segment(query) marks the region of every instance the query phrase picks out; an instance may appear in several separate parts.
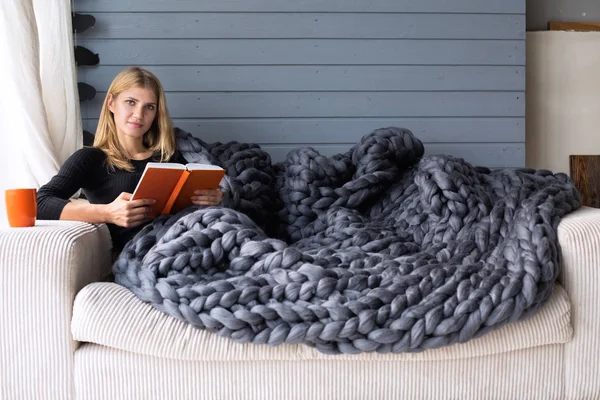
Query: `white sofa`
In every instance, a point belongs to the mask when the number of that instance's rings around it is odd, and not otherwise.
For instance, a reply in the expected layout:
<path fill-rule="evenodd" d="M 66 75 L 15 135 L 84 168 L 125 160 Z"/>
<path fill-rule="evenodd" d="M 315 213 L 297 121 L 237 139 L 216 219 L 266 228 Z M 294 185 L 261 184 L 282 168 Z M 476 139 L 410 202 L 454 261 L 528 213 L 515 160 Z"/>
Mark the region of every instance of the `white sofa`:
<path fill-rule="evenodd" d="M 39 221 L 34 228 L 0 228 L 0 399 L 15 399 L 355 399 L 600 399 L 600 209 L 583 208 L 564 217 L 559 227 L 563 272 L 549 302 L 532 318 L 508 325 L 485 336 L 465 343 L 420 353 L 393 355 L 372 354 L 328 356 L 302 345 L 265 346 L 236 344 L 230 340 L 191 327 L 141 302 L 129 290 L 109 282 L 101 282 L 110 270 L 111 247 L 106 226 L 64 221 Z"/>

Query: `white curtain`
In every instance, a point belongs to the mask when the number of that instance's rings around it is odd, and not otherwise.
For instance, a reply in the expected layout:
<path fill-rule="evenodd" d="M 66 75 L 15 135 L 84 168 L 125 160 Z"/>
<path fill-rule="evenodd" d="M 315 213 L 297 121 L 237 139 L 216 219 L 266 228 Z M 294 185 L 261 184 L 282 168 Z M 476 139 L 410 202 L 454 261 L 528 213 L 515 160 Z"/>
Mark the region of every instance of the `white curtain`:
<path fill-rule="evenodd" d="M 49 181 L 69 155 L 82 146 L 82 133 L 74 56 L 70 0 L 1 0 L 0 5 L 0 199 L 0 226 L 7 224 L 4 201 L 4 189 L 14 187 L 39 187 Z"/>

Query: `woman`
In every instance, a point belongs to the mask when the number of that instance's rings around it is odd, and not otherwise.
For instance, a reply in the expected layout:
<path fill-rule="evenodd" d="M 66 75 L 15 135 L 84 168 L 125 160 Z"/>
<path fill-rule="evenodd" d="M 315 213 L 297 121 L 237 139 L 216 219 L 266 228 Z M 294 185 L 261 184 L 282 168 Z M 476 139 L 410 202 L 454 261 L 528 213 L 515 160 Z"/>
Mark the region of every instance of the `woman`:
<path fill-rule="evenodd" d="M 144 69 L 133 67 L 119 73 L 109 87 L 100 115 L 93 146 L 80 149 L 67 160 L 56 176 L 38 190 L 38 218 L 83 221 L 93 223 L 107 223 L 117 252 L 149 221 L 149 205 L 153 203 L 152 199 L 129 200 L 148 162 L 187 162 L 176 149 L 176 141 L 171 119 L 168 113 L 164 91 L 160 82 L 155 75 Z M 191 200 L 196 205 L 217 205 L 222 199 L 222 191 L 197 191 Z M 68 200 L 81 188 L 90 204 Z"/>

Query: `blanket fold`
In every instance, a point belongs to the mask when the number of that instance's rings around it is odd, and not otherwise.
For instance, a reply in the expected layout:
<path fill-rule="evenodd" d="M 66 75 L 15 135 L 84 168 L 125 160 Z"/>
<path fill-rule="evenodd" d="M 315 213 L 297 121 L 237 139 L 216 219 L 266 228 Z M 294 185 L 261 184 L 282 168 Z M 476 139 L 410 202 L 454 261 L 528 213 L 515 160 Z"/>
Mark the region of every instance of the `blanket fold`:
<path fill-rule="evenodd" d="M 312 148 L 300 148 L 290 153 L 284 162 L 274 163 L 258 145 L 233 142 L 209 144 L 177 129 L 178 147 L 189 162 L 210 162 L 224 167 L 228 173 L 221 184 L 226 196 L 219 207 L 191 207 L 175 215 L 159 217 L 128 243 L 113 266 L 116 281 L 133 291 L 140 299 L 199 328 L 208 329 L 238 342 L 274 345 L 303 343 L 325 353 L 390 352 L 413 352 L 463 342 L 533 314 L 549 297 L 560 270 L 557 225 L 563 216 L 581 206 L 580 196 L 568 176 L 542 170 L 520 169 L 489 170 L 450 156 L 438 155 L 424 157 L 424 146 L 409 130 L 391 127 L 375 130 L 343 154 L 325 158 Z"/>

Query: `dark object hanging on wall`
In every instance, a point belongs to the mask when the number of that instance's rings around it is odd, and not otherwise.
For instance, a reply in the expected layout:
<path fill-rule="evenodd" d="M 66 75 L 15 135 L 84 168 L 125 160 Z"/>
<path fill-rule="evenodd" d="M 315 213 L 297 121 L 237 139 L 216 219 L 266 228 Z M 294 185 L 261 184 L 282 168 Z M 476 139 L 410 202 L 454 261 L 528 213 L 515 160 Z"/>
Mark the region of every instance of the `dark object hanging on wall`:
<path fill-rule="evenodd" d="M 74 33 L 81 33 L 89 28 L 94 26 L 96 21 L 95 17 L 89 14 L 85 14 L 73 13 L 72 18 L 72 25 Z"/>
<path fill-rule="evenodd" d="M 79 100 L 82 101 L 90 100 L 94 98 L 96 94 L 96 89 L 90 85 L 86 83 L 82 82 L 78 82 L 77 85 L 78 86 Z"/>
<path fill-rule="evenodd" d="M 88 65 L 95 65 L 99 63 L 99 59 L 98 54 L 95 54 L 88 49 L 84 47 L 80 46 L 76 46 L 74 51 L 75 55 L 75 61 L 77 66 Z"/>
<path fill-rule="evenodd" d="M 92 133 L 86 130 L 83 130 L 83 145 L 86 146 L 92 146 L 94 141 L 94 137 L 95 137 Z"/>
<path fill-rule="evenodd" d="M 569 157 L 570 167 L 570 175 L 575 185 L 582 195 L 582 205 L 596 208 L 600 208 L 600 155 L 572 155 Z"/>

